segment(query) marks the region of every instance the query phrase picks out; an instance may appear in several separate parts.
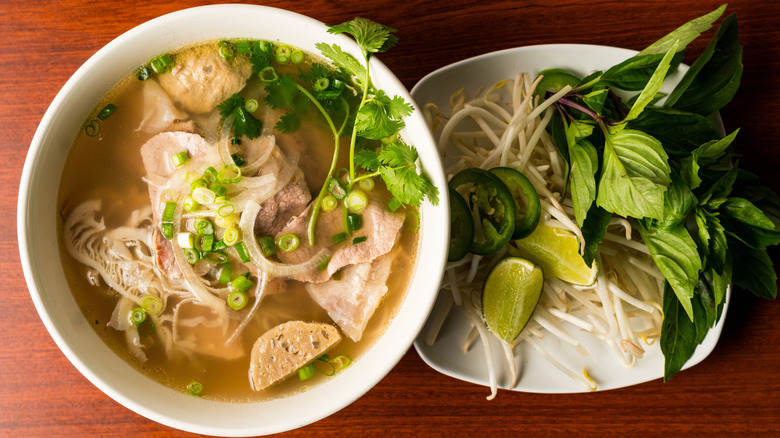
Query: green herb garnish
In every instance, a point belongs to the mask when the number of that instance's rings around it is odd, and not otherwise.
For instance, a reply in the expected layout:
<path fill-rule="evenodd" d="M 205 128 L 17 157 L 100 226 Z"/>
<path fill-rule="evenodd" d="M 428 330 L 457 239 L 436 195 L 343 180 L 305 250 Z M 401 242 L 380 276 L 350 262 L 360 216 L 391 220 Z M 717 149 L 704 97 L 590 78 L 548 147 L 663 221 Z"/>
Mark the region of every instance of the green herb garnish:
<path fill-rule="evenodd" d="M 681 53 L 690 42 L 710 28 L 725 10 L 725 6 L 683 25 L 633 57 L 603 72 L 596 72 L 583 79 L 554 104 L 558 110 L 552 121 L 552 134 L 570 170 L 569 176 L 575 217 L 585 236 L 585 262 L 592 262 L 612 214 L 635 219 L 640 233 L 665 280 L 661 345 L 665 358 L 664 378 L 668 380 L 681 369 L 721 315 L 727 286 L 732 282 L 763 298 L 777 297 L 777 278 L 765 248 L 780 243 L 780 233 L 774 225 L 780 221 L 767 207 L 778 205 L 777 196 L 758 184 L 753 176 L 739 169 L 732 146 L 738 129 L 723 138 L 710 117 L 733 98 L 742 75 L 742 48 L 738 41 L 736 15 L 725 18 L 709 45 L 664 101 L 659 91 L 665 77 L 681 60 Z M 615 90 L 641 91 L 625 104 Z M 557 90 L 540 90 L 548 96 Z"/>

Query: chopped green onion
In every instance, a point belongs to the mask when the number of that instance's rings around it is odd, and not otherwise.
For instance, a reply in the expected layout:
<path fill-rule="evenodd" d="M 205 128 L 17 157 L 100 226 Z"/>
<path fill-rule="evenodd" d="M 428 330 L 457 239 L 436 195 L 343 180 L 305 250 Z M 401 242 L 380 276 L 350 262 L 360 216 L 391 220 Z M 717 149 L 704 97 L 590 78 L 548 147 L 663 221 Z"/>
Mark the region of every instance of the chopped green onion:
<path fill-rule="evenodd" d="M 418 232 L 420 225 L 420 221 L 419 212 L 415 209 L 411 209 L 407 211 L 406 219 L 405 223 L 408 230 L 414 232 Z"/>
<path fill-rule="evenodd" d="M 193 190 L 192 195 L 193 199 L 200 204 L 205 205 L 212 204 L 217 196 L 213 191 L 206 187 L 199 187 Z"/>
<path fill-rule="evenodd" d="M 225 232 L 223 236 L 223 240 L 227 245 L 232 246 L 239 242 L 241 239 L 241 233 L 238 227 L 229 227 Z"/>
<path fill-rule="evenodd" d="M 234 137 L 230 139 L 230 143 L 233 145 L 240 145 L 241 143 L 241 139 L 237 137 Z"/>
<path fill-rule="evenodd" d="M 397 132 L 393 134 L 392 135 L 385 137 L 379 140 L 384 144 L 390 144 L 395 143 L 398 139 L 398 137 Z"/>
<path fill-rule="evenodd" d="M 355 213 L 359 213 L 363 211 L 368 204 L 368 198 L 366 194 L 361 190 L 355 189 L 348 194 L 345 199 L 345 203 L 350 212 Z"/>
<path fill-rule="evenodd" d="M 151 320 L 147 320 L 138 325 L 137 329 L 140 336 L 148 336 L 154 333 L 156 329 L 156 327 L 152 321 Z"/>
<path fill-rule="evenodd" d="M 101 120 L 104 120 L 110 116 L 117 108 L 115 105 L 109 103 L 104 107 L 103 107 L 99 113 L 98 112 L 97 118 Z"/>
<path fill-rule="evenodd" d="M 213 224 L 208 219 L 204 218 L 197 218 L 194 222 L 194 227 L 196 231 L 199 235 L 204 234 L 214 234 L 214 229 Z"/>
<path fill-rule="evenodd" d="M 170 239 L 173 238 L 174 228 L 172 223 L 162 223 L 161 226 L 161 231 L 163 235 L 166 239 Z"/>
<path fill-rule="evenodd" d="M 188 393 L 194 396 L 199 396 L 202 394 L 203 390 L 203 385 L 199 382 L 197 380 L 193 380 L 188 384 L 186 388 Z"/>
<path fill-rule="evenodd" d="M 387 204 L 391 212 L 395 212 L 399 208 L 403 206 L 403 205 L 399 200 L 394 197 L 393 197 Z"/>
<path fill-rule="evenodd" d="M 145 81 L 150 78 L 151 74 L 151 73 L 148 67 L 144 66 L 142 66 L 137 70 L 136 75 L 139 81 Z"/>
<path fill-rule="evenodd" d="M 243 263 L 249 263 L 251 260 L 249 256 L 249 254 L 245 244 L 243 242 L 239 242 L 232 246 L 236 251 L 239 257 Z"/>
<path fill-rule="evenodd" d="M 335 77 L 332 84 L 334 89 L 343 90 L 346 86 L 346 82 L 343 81 Z"/>
<path fill-rule="evenodd" d="M 232 278 L 232 264 L 228 263 L 221 268 L 219 275 L 218 282 L 222 284 L 229 284 Z"/>
<path fill-rule="evenodd" d="M 235 207 L 233 204 L 229 203 L 222 203 L 217 209 L 217 215 L 221 217 L 228 217 L 232 215 L 235 211 Z"/>
<path fill-rule="evenodd" d="M 336 199 L 341 200 L 346 196 L 346 192 L 339 182 L 336 178 L 331 178 L 327 184 L 328 190 Z"/>
<path fill-rule="evenodd" d="M 100 124 L 98 120 L 94 119 L 87 123 L 84 129 L 85 133 L 90 137 L 94 137 L 98 135 L 100 131 Z"/>
<path fill-rule="evenodd" d="M 326 269 L 331 259 L 331 256 L 326 256 L 328 257 L 325 257 L 317 263 L 318 270 L 323 271 Z"/>
<path fill-rule="evenodd" d="M 245 102 L 245 109 L 251 113 L 255 112 L 258 108 L 259 105 L 257 100 L 255 99 L 250 99 Z"/>
<path fill-rule="evenodd" d="M 331 211 L 335 209 L 338 204 L 338 200 L 333 196 L 331 195 L 325 195 L 327 196 L 323 197 L 321 207 L 323 211 Z"/>
<path fill-rule="evenodd" d="M 183 250 L 186 261 L 190 264 L 193 265 L 199 261 L 200 257 L 199 253 L 195 250 L 191 248 L 185 248 Z"/>
<path fill-rule="evenodd" d="M 293 64 L 299 64 L 303 62 L 304 58 L 304 53 L 300 50 L 296 49 L 291 53 L 290 58 Z"/>
<path fill-rule="evenodd" d="M 270 55 L 273 50 L 273 45 L 268 41 L 262 40 L 261 40 L 253 42 L 255 43 L 255 50 L 266 53 Z"/>
<path fill-rule="evenodd" d="M 236 225 L 239 221 L 236 215 L 224 216 L 215 215 L 214 220 L 215 224 L 221 227 L 226 228 Z"/>
<path fill-rule="evenodd" d="M 188 232 L 180 232 L 177 237 L 177 242 L 179 246 L 186 249 L 190 249 L 194 248 L 195 239 L 193 234 Z"/>
<path fill-rule="evenodd" d="M 160 74 L 165 73 L 171 70 L 173 66 L 173 61 L 169 54 L 164 54 L 153 59 L 150 63 L 151 68 L 155 73 Z"/>
<path fill-rule="evenodd" d="M 231 156 L 231 159 L 232 157 L 234 163 L 238 166 L 243 166 L 245 163 L 246 165 L 246 160 L 238 154 L 237 153 L 233 153 Z"/>
<path fill-rule="evenodd" d="M 190 183 L 190 188 L 192 192 L 198 188 L 207 188 L 209 183 L 205 179 L 201 178 L 199 178 Z"/>
<path fill-rule="evenodd" d="M 226 59 L 231 59 L 235 56 L 235 52 L 233 48 L 231 43 L 227 41 L 220 41 L 219 43 L 220 51 L 220 55 L 222 56 Z"/>
<path fill-rule="evenodd" d="M 353 239 L 352 243 L 354 244 L 358 244 L 366 241 L 368 237 L 364 236 L 360 236 Z"/>
<path fill-rule="evenodd" d="M 238 291 L 243 292 L 254 286 L 255 283 L 242 274 L 231 281 L 229 285 L 232 289 Z"/>
<path fill-rule="evenodd" d="M 199 234 L 196 239 L 196 250 L 203 252 L 208 252 L 213 250 L 214 242 L 214 234 Z"/>
<path fill-rule="evenodd" d="M 315 375 L 315 369 L 313 365 L 312 364 L 308 364 L 298 369 L 298 374 L 300 381 L 304 381 L 309 379 Z"/>
<path fill-rule="evenodd" d="M 227 188 L 224 186 L 216 182 L 209 185 L 209 190 L 211 190 L 215 195 L 216 196 L 224 196 L 227 192 Z"/>
<path fill-rule="evenodd" d="M 223 264 L 228 262 L 228 255 L 221 251 L 209 251 L 203 253 L 203 259 L 211 263 L 216 264 Z"/>
<path fill-rule="evenodd" d="M 318 100 L 332 100 L 337 98 L 341 95 L 342 91 L 341 90 L 327 89 L 329 90 L 324 90 L 318 93 L 316 96 Z"/>
<path fill-rule="evenodd" d="M 250 54 L 252 51 L 251 42 L 247 40 L 243 40 L 241 41 L 237 41 L 235 45 L 236 47 L 236 51 L 241 54 Z"/>
<path fill-rule="evenodd" d="M 338 355 L 330 360 L 329 363 L 333 365 L 337 369 L 342 369 L 348 367 L 352 362 L 352 357 L 345 355 Z"/>
<path fill-rule="evenodd" d="M 347 238 L 347 234 L 344 232 L 340 233 L 339 233 L 332 236 L 332 240 L 334 244 L 340 243 L 346 240 Z"/>
<path fill-rule="evenodd" d="M 175 210 L 177 205 L 174 201 L 169 201 L 165 203 L 165 205 L 164 210 L 162 216 L 162 221 L 165 222 L 172 222 L 174 217 Z"/>
<path fill-rule="evenodd" d="M 277 253 L 277 249 L 273 236 L 262 236 L 257 239 L 259 245 L 262 252 L 265 257 L 270 257 Z"/>
<path fill-rule="evenodd" d="M 194 200 L 194 198 L 190 195 L 188 195 L 184 198 L 183 203 L 183 207 L 185 210 L 190 212 L 198 210 L 200 208 L 200 204 Z"/>
<path fill-rule="evenodd" d="M 230 197 L 228 196 L 220 196 L 215 199 L 215 204 L 220 205 L 226 203 L 227 203 L 230 201 Z"/>
<path fill-rule="evenodd" d="M 230 308 L 237 311 L 242 309 L 247 306 L 248 297 L 246 293 L 238 290 L 233 290 L 235 291 L 230 292 L 227 299 L 227 302 Z M 240 276 L 235 279 L 237 280 L 246 278 L 242 276 Z M 234 279 L 230 284 L 231 286 L 235 281 Z"/>
<path fill-rule="evenodd" d="M 214 251 L 218 251 L 226 248 L 229 246 L 223 241 L 225 240 L 220 240 L 216 242 L 215 242 L 212 249 Z"/>
<path fill-rule="evenodd" d="M 289 46 L 285 45 L 279 45 L 276 49 L 275 54 L 275 58 L 278 63 L 283 64 L 287 63 L 290 58 L 292 50 Z"/>
<path fill-rule="evenodd" d="M 330 377 L 334 375 L 336 369 L 334 365 L 330 363 L 329 355 L 325 354 L 316 359 L 312 364 L 316 370 L 325 375 Z M 327 372 L 323 370 L 320 366 L 317 366 L 318 363 L 323 363 L 329 367 Z"/>
<path fill-rule="evenodd" d="M 267 83 L 273 83 L 279 81 L 279 76 L 277 71 L 273 66 L 269 66 L 264 68 L 258 73 L 258 77 L 262 82 Z"/>
<path fill-rule="evenodd" d="M 375 183 L 373 178 L 368 178 L 366 179 L 360 180 L 360 186 L 363 190 L 367 191 L 371 191 L 375 188 Z"/>
<path fill-rule="evenodd" d="M 340 269 L 339 271 L 337 271 L 332 275 L 332 279 L 336 281 L 341 281 L 342 277 L 342 273 Z"/>
<path fill-rule="evenodd" d="M 186 151 L 182 151 L 182 152 L 177 153 L 171 157 L 172 162 L 175 168 L 176 167 L 180 167 L 186 163 L 190 159 L 189 155 Z"/>
<path fill-rule="evenodd" d="M 207 181 L 209 183 L 213 183 L 218 180 L 217 179 L 218 171 L 212 166 L 207 167 L 204 172 L 204 177 Z"/>
<path fill-rule="evenodd" d="M 140 307 L 136 307 L 131 311 L 130 315 L 130 319 L 133 324 L 137 326 L 144 322 L 146 320 L 147 314 L 144 309 Z"/>
<path fill-rule="evenodd" d="M 330 80 L 326 77 L 322 77 L 317 80 L 312 87 L 314 91 L 318 92 L 323 91 L 328 88 L 330 84 Z"/>
<path fill-rule="evenodd" d="M 144 295 L 141 300 L 141 306 L 148 314 L 155 315 L 160 313 L 163 309 L 163 305 L 162 301 L 159 297 L 152 295 Z"/>
<path fill-rule="evenodd" d="M 224 184 L 234 184 L 239 182 L 242 177 L 242 173 L 240 168 L 235 164 L 229 164 L 224 166 L 223 166 L 217 175 L 217 182 Z"/>
<path fill-rule="evenodd" d="M 347 227 L 350 232 L 356 231 L 362 228 L 362 217 L 358 214 L 353 213 L 349 213 L 347 217 Z"/>
<path fill-rule="evenodd" d="M 278 238 L 276 242 L 277 246 L 281 249 L 286 252 L 291 252 L 295 250 L 299 247 L 300 243 L 300 238 L 296 234 L 288 233 Z"/>

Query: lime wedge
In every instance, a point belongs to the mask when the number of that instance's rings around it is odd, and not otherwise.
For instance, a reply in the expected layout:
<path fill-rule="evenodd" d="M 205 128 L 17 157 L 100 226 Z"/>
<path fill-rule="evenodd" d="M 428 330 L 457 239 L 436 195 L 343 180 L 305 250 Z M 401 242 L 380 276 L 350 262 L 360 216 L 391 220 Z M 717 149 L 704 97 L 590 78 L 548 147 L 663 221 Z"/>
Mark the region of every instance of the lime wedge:
<path fill-rule="evenodd" d="M 489 273 L 482 290 L 482 311 L 487 326 L 491 333 L 506 342 L 512 342 L 520 333 L 530 319 L 540 298 L 544 280 L 542 268 L 525 259 L 518 257 L 507 257 L 499 262 Z"/>
<path fill-rule="evenodd" d="M 543 267 L 545 274 L 575 285 L 589 286 L 594 284 L 598 275 L 598 267 L 595 261 L 591 266 L 587 266 L 579 253 L 580 245 L 577 237 L 567 230 L 547 226 L 539 225 L 533 233 L 525 238 L 512 241 L 509 250 L 510 254 L 527 258 Z"/>

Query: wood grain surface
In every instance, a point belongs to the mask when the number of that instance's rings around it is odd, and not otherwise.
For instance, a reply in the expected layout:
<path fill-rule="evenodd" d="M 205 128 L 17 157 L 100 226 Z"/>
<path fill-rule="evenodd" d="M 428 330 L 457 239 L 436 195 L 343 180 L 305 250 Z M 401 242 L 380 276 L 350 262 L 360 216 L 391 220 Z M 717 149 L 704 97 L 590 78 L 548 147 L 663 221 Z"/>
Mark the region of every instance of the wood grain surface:
<path fill-rule="evenodd" d="M 731 303 L 723 334 L 714 352 L 705 361 L 665 383 L 657 381 L 619 390 L 575 395 L 545 395 L 501 391 L 494 401 L 487 401 L 488 389 L 446 377 L 429 368 L 412 348 L 388 376 L 362 398 L 328 418 L 287 434 L 291 436 L 369 436 L 392 435 L 474 436 L 621 435 L 780 435 L 780 303 L 764 301 L 737 289 Z M 116 36 L 158 15 L 207 3 L 199 1 L 168 1 L 0 0 L 0 186 L 0 220 L 9 230 L 0 234 L 0 292 L 0 437 L 98 436 L 104 437 L 190 436 L 146 419 L 122 407 L 89 383 L 65 358 L 46 331 L 33 306 L 22 273 L 17 246 L 16 210 L 19 181 L 27 150 L 42 115 L 62 85 L 89 56 Z M 409 88 L 429 72 L 458 60 L 500 49 L 544 43 L 586 43 L 618 46 L 639 50 L 685 21 L 716 8 L 718 1 L 547 0 L 449 1 L 312 0 L 304 2 L 281 0 L 263 4 L 293 10 L 332 24 L 361 15 L 398 29 L 400 44 L 381 58 Z M 777 144 L 780 137 L 780 9 L 775 0 L 737 0 L 727 10 L 738 14 L 745 66 L 740 92 L 722 113 L 727 129 L 742 128 L 737 140 L 742 166 L 756 172 L 768 186 L 780 192 L 780 151 Z M 704 39 L 691 45 L 688 62 L 706 46 Z"/>

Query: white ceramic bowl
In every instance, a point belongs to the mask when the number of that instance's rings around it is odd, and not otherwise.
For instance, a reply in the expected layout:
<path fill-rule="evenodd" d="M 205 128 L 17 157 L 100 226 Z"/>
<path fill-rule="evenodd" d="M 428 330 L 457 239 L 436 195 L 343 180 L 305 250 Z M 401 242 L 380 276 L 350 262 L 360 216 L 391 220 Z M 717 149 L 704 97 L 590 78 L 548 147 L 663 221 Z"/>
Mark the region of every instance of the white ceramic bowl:
<path fill-rule="evenodd" d="M 244 5 L 216 5 L 183 10 L 152 20 L 123 34 L 97 52 L 67 82 L 47 110 L 34 137 L 25 163 L 20 186 L 18 209 L 19 248 L 24 272 L 31 296 L 45 326 L 61 350 L 78 370 L 97 387 L 119 403 L 152 420 L 182 430 L 218 436 L 247 436 L 274 433 L 301 427 L 332 414 L 363 395 L 384 377 L 408 350 L 430 311 L 437 292 L 446 256 L 449 231 L 447 191 L 441 190 L 441 201 L 436 208 L 427 203 L 422 209 L 418 264 L 404 302 L 384 334 L 366 354 L 337 376 L 305 392 L 268 402 L 234 403 L 212 401 L 186 395 L 166 387 L 141 374 L 113 353 L 98 336 L 81 313 L 68 287 L 58 255 L 56 221 L 57 192 L 64 162 L 75 136 L 98 101 L 119 80 L 156 55 L 199 41 L 240 37 L 284 42 L 314 53 L 316 42 L 336 43 L 360 59 L 358 47 L 346 36 L 328 34 L 324 23 L 295 13 L 268 7 Z M 424 167 L 438 188 L 446 188 L 446 182 L 433 139 L 418 109 L 407 120 L 402 136 L 416 147 Z M 394 75 L 374 57 L 371 66 L 373 82 L 391 95 L 398 95 L 412 102 L 408 92 Z"/>

